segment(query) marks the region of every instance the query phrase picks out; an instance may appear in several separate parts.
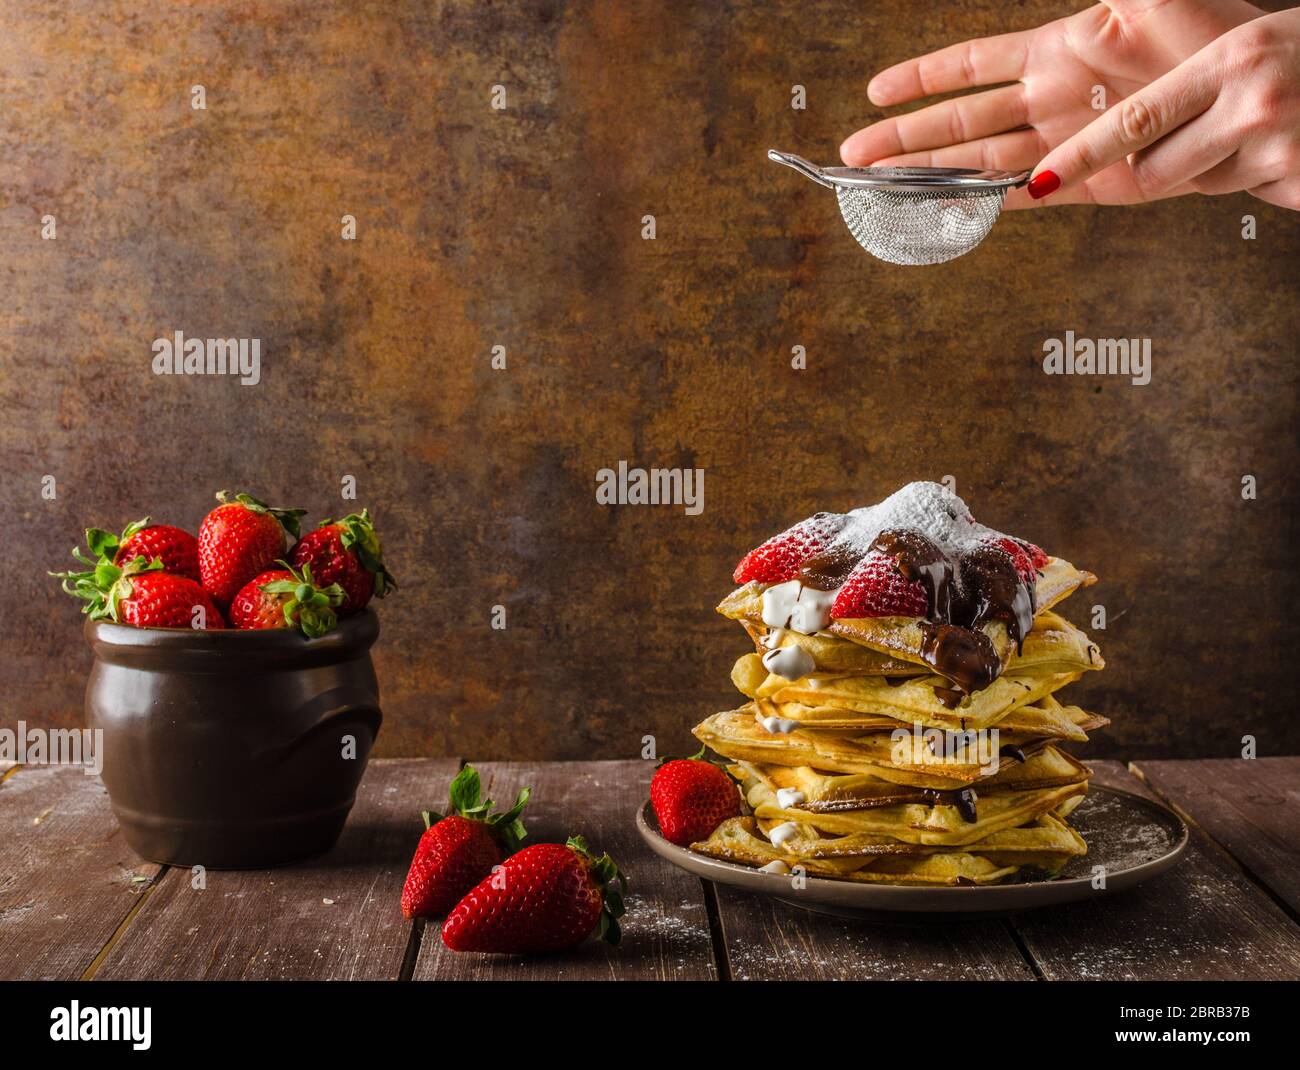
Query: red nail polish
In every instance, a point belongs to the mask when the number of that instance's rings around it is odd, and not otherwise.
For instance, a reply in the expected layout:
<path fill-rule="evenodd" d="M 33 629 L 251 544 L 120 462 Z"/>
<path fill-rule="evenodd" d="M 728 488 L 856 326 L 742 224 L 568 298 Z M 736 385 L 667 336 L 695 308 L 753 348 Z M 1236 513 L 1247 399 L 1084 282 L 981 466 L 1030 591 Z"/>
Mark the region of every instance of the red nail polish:
<path fill-rule="evenodd" d="M 1050 170 L 1045 170 L 1034 176 L 1029 182 L 1027 188 L 1028 192 L 1033 199 L 1040 199 L 1052 193 L 1060 187 L 1061 181 L 1058 175 Z"/>

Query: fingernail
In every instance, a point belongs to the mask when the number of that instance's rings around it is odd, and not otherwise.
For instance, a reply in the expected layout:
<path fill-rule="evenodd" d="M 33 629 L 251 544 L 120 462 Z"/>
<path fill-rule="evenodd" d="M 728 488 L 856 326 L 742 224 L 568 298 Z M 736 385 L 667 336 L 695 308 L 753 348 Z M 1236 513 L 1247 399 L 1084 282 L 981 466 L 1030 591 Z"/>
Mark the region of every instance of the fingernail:
<path fill-rule="evenodd" d="M 1044 170 L 1033 177 L 1029 182 L 1027 188 L 1028 192 L 1033 199 L 1040 199 L 1052 193 L 1060 187 L 1061 181 L 1058 175 L 1050 170 Z"/>

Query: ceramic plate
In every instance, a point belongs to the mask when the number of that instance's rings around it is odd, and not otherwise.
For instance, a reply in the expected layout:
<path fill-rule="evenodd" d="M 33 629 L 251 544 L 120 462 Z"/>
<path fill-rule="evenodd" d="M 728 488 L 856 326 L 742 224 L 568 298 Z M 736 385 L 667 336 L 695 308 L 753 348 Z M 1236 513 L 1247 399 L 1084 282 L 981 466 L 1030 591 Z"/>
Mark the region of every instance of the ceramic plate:
<path fill-rule="evenodd" d="M 672 844 L 661 835 L 652 809 L 648 801 L 637 814 L 637 827 L 643 839 L 661 857 L 698 877 L 774 897 L 802 908 L 849 916 L 873 916 L 902 912 L 957 914 L 1002 914 L 1087 899 L 1128 889 L 1171 868 L 1187 847 L 1189 833 L 1183 821 L 1168 808 L 1124 790 L 1093 785 L 1087 798 L 1070 816 L 1070 823 L 1084 838 L 1090 850 L 1086 857 L 1072 860 L 1055 879 L 1023 881 L 997 885 L 944 887 L 857 883 L 808 876 L 805 887 L 795 890 L 788 875 L 766 874 L 754 868 L 709 858 Z M 1093 866 L 1106 867 L 1106 889 L 1093 888 Z"/>

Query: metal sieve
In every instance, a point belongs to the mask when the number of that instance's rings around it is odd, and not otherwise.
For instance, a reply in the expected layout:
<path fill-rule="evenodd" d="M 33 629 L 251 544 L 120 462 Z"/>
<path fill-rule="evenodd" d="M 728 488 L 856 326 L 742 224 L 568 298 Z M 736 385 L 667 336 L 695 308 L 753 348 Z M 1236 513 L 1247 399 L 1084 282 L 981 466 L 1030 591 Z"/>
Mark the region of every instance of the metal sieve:
<path fill-rule="evenodd" d="M 843 219 L 859 244 L 875 257 L 894 264 L 907 265 L 938 264 L 968 253 L 984 239 L 998 216 L 1007 190 L 1027 183 L 1031 171 L 1013 172 L 945 168 L 891 167 L 879 168 L 819 167 L 798 156 L 769 150 L 768 157 L 835 191 Z"/>

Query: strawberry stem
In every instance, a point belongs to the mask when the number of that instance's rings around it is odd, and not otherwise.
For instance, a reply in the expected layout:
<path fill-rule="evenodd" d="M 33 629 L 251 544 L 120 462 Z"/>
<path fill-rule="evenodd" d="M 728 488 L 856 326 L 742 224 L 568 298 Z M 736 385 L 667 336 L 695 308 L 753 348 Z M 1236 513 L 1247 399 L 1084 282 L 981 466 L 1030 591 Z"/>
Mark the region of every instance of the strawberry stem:
<path fill-rule="evenodd" d="M 254 513 L 265 513 L 274 517 L 289 535 L 296 539 L 300 536 L 299 519 L 306 513 L 306 509 L 285 509 L 270 506 L 261 500 L 242 492 L 232 495 L 226 490 L 217 491 L 216 498 L 225 505 L 238 503 Z"/>
<path fill-rule="evenodd" d="M 343 590 L 337 583 L 321 589 L 314 585 L 309 564 L 304 564 L 299 572 L 284 561 L 276 561 L 278 565 L 290 573 L 291 579 L 276 580 L 260 585 L 259 589 L 270 594 L 288 594 L 292 596 L 281 605 L 284 618 L 289 627 L 297 626 L 309 638 L 319 638 L 337 626 L 337 617 L 333 608 L 341 604 L 346 596 Z"/>
<path fill-rule="evenodd" d="M 374 576 L 374 596 L 380 598 L 385 597 L 389 591 L 397 588 L 398 584 L 383 562 L 381 546 L 371 518 L 367 509 L 363 507 L 362 512 L 350 514 L 340 519 L 325 519 L 318 527 L 323 528 L 336 524 L 341 527 L 340 541 L 343 547 L 355 552 L 360 563 Z"/>
<path fill-rule="evenodd" d="M 78 561 L 91 566 L 87 571 L 51 572 L 48 574 L 61 580 L 61 586 L 65 593 L 81 599 L 86 603 L 81 609 L 93 620 L 106 620 L 119 621 L 119 606 L 121 601 L 131 596 L 133 589 L 131 577 L 150 571 L 162 571 L 163 565 L 160 558 L 150 561 L 140 554 L 120 567 L 107 558 L 91 559 L 82 554 L 78 547 L 71 552 Z"/>
<path fill-rule="evenodd" d="M 726 771 L 727 765 L 725 761 L 712 758 L 704 758 L 707 751 L 707 745 L 703 745 L 696 753 L 688 757 L 682 757 L 666 756 L 660 759 L 656 766 L 657 769 L 673 761 L 697 761 L 716 766 Z"/>
<path fill-rule="evenodd" d="M 527 834 L 520 816 L 531 795 L 531 788 L 525 787 L 519 791 L 514 805 L 507 811 L 492 814 L 493 799 L 481 799 L 481 777 L 471 764 L 467 764 L 451 782 L 449 793 L 449 814 L 486 822 L 491 833 L 508 856 L 519 850 Z M 426 828 L 442 819 L 442 815 L 428 811 L 423 811 Z"/>
<path fill-rule="evenodd" d="M 622 934 L 618 919 L 625 914 L 624 896 L 627 890 L 627 879 L 609 854 L 604 852 L 598 859 L 581 836 L 568 838 L 566 845 L 577 853 L 588 863 L 592 880 L 600 887 L 603 902 L 598 929 L 598 936 L 615 947 L 620 943 Z M 619 884 L 617 889 L 612 886 L 615 881 Z"/>

